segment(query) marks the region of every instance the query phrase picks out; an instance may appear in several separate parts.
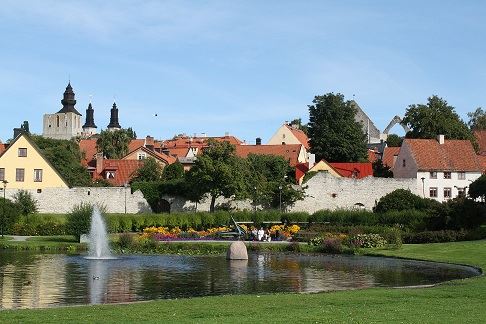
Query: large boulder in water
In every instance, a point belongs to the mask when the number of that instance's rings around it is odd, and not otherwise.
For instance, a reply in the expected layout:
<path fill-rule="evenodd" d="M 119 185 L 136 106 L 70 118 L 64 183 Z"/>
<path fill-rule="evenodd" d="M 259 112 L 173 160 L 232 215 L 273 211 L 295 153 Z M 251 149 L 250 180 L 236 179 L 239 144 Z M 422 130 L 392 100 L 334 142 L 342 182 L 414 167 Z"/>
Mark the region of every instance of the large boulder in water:
<path fill-rule="evenodd" d="M 246 246 L 243 241 L 237 241 L 232 243 L 227 251 L 227 259 L 230 260 L 248 260 L 248 254 Z"/>

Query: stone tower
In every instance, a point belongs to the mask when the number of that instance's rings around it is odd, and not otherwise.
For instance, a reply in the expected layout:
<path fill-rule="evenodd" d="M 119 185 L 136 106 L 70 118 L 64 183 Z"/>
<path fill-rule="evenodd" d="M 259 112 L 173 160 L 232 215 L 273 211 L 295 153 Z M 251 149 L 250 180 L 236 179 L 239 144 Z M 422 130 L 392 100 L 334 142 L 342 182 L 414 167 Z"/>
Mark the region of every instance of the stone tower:
<path fill-rule="evenodd" d="M 63 108 L 55 114 L 45 114 L 43 118 L 43 136 L 46 137 L 56 139 L 66 139 L 68 140 L 74 137 L 82 135 L 81 120 L 81 115 L 75 108 L 76 101 L 72 86 L 69 81 L 61 101 Z"/>
<path fill-rule="evenodd" d="M 94 118 L 94 110 L 92 106 L 91 102 L 90 102 L 86 111 L 86 119 L 85 123 L 82 128 L 83 128 L 83 137 L 89 137 L 95 134 L 97 134 L 97 126 L 95 125 Z"/>
<path fill-rule="evenodd" d="M 110 121 L 109 125 L 107 126 L 108 130 L 112 131 L 121 129 L 118 118 L 118 109 L 115 102 L 114 102 L 111 110 Z"/>

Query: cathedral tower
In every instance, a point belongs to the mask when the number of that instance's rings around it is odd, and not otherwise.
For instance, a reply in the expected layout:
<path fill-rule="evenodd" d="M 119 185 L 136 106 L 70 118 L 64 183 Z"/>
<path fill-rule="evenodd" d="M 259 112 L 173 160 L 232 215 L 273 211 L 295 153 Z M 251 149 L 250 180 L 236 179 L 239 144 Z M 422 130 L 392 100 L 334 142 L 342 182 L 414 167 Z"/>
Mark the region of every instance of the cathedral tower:
<path fill-rule="evenodd" d="M 94 118 L 94 110 L 92 106 L 91 102 L 90 102 L 86 111 L 86 119 L 85 123 L 82 128 L 83 128 L 83 136 L 85 137 L 89 137 L 95 134 L 97 134 L 97 126 L 95 125 Z"/>
<path fill-rule="evenodd" d="M 112 131 L 121 129 L 121 127 L 118 120 L 118 109 L 115 102 L 114 102 L 111 110 L 110 121 L 109 125 L 107 126 L 108 130 Z"/>

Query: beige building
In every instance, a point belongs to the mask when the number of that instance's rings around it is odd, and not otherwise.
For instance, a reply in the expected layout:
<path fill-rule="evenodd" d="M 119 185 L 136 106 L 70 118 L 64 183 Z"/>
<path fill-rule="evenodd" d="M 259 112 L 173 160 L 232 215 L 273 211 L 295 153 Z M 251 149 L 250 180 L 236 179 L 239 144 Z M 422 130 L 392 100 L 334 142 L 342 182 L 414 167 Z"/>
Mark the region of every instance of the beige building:
<path fill-rule="evenodd" d="M 294 126 L 284 123 L 269 140 L 268 145 L 277 145 L 296 144 L 302 144 L 307 151 L 309 149 L 308 138 L 306 134 L 301 130 Z"/>
<path fill-rule="evenodd" d="M 26 133 L 22 133 L 16 137 L 12 143 L 8 145 L 3 153 L 0 153 L 0 181 L 6 180 L 8 189 L 34 189 L 41 190 L 45 188 L 67 188 L 68 186 L 66 182 L 42 154 L 41 152 Z"/>

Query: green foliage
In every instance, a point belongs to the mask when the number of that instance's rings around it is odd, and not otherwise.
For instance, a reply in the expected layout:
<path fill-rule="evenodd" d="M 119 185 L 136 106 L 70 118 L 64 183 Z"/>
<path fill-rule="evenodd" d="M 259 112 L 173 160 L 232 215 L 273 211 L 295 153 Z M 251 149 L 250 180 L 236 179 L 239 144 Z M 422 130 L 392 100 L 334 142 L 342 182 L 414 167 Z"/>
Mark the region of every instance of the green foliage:
<path fill-rule="evenodd" d="M 183 179 L 184 177 L 184 169 L 182 164 L 178 161 L 176 161 L 176 162 L 169 165 L 164 168 L 163 172 L 162 177 L 164 181 L 169 181 Z"/>
<path fill-rule="evenodd" d="M 70 187 L 79 186 L 87 186 L 91 185 L 91 178 L 86 168 L 81 165 L 82 156 L 78 144 L 73 140 L 60 140 L 47 138 L 33 135 L 31 138 L 41 151 L 45 157 L 59 173 L 64 179 Z"/>
<path fill-rule="evenodd" d="M 157 181 L 162 178 L 162 167 L 153 157 L 148 157 L 143 161 L 143 165 L 137 170 L 137 174 L 135 176 L 132 180 L 132 182 L 144 182 Z"/>
<path fill-rule="evenodd" d="M 27 217 L 21 217 L 12 227 L 10 233 L 14 235 L 20 235 L 35 236 L 40 235 L 45 236 L 58 235 L 62 235 L 66 234 L 66 230 L 65 223 L 66 219 L 65 215 L 38 214 L 34 214 Z"/>
<path fill-rule="evenodd" d="M 443 99 L 435 95 L 428 98 L 427 104 L 410 105 L 407 109 L 403 121 L 411 130 L 406 135 L 407 138 L 435 138 L 440 134 L 444 135 L 448 139 L 466 139 L 474 141 L 472 134 L 466 125 L 455 111 L 455 108 L 451 106 Z"/>
<path fill-rule="evenodd" d="M 322 96 L 316 96 L 313 101 L 313 105 L 309 105 L 309 121 L 308 126 L 309 142 L 312 153 L 316 154 L 316 161 L 323 159 L 333 162 L 354 162 L 367 160 L 366 136 L 363 132 L 361 125 L 355 121 L 356 109 L 352 101 L 344 101 L 344 96 L 340 94 L 329 93 Z"/>
<path fill-rule="evenodd" d="M 388 134 L 386 142 L 388 147 L 401 147 L 402 141 L 403 143 L 403 138 L 399 136 L 396 134 Z"/>
<path fill-rule="evenodd" d="M 14 194 L 13 199 L 15 204 L 19 207 L 21 215 L 25 216 L 36 213 L 38 211 L 37 206 L 38 201 L 34 199 L 31 193 L 25 190 L 19 190 Z"/>
<path fill-rule="evenodd" d="M 375 212 L 380 213 L 395 210 L 395 211 L 410 210 L 414 209 L 419 210 L 426 210 L 431 208 L 439 203 L 437 201 L 420 197 L 420 196 L 413 194 L 411 191 L 403 189 L 398 189 L 382 197 L 377 204 L 374 209 Z"/>
<path fill-rule="evenodd" d="M 461 229 L 469 229 L 476 228 L 485 223 L 486 219 L 486 207 L 483 205 L 465 197 L 458 197 L 444 203 L 438 208 L 434 210 L 435 213 L 429 224 L 428 228 L 435 229 L 452 229 L 456 230 Z"/>
<path fill-rule="evenodd" d="M 439 231 L 426 231 L 415 233 L 407 233 L 403 234 L 403 239 L 404 243 L 409 244 L 439 243 L 461 241 L 468 240 L 468 235 L 467 231 L 463 230 L 458 231 L 456 230 L 441 230 Z"/>
<path fill-rule="evenodd" d="M 384 247 L 387 243 L 387 242 L 381 235 L 377 234 L 358 234 L 348 238 L 348 242 L 347 243 L 350 247 L 363 248 L 377 248 Z"/>
<path fill-rule="evenodd" d="M 302 123 L 302 119 L 300 118 L 296 118 L 296 119 L 291 120 L 289 124 L 294 127 L 302 131 L 307 135 L 308 135 L 308 125 Z"/>
<path fill-rule="evenodd" d="M 467 114 L 470 119 L 468 123 L 468 126 L 473 130 L 486 130 L 486 112 L 480 107 L 479 107 L 473 112 L 471 112 Z"/>
<path fill-rule="evenodd" d="M 130 128 L 126 129 L 123 129 L 111 131 L 109 130 L 102 130 L 97 141 L 97 148 L 98 152 L 103 152 L 104 156 L 110 159 L 120 159 L 128 154 L 130 140 L 137 138 L 135 132 Z"/>
<path fill-rule="evenodd" d="M 383 161 L 380 159 L 378 159 L 372 163 L 373 173 L 374 177 L 391 178 L 393 177 L 393 173 L 390 168 L 389 166 L 383 164 Z"/>
<path fill-rule="evenodd" d="M 480 198 L 482 202 L 485 202 L 486 198 L 486 175 L 482 174 L 480 177 L 470 184 L 469 189 L 469 196 L 474 199 L 476 199 Z"/>
<path fill-rule="evenodd" d="M 20 211 L 17 205 L 9 200 L 2 197 L 0 200 L 0 232 L 1 236 L 8 232 L 11 228 L 17 221 L 20 217 Z"/>

